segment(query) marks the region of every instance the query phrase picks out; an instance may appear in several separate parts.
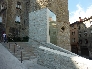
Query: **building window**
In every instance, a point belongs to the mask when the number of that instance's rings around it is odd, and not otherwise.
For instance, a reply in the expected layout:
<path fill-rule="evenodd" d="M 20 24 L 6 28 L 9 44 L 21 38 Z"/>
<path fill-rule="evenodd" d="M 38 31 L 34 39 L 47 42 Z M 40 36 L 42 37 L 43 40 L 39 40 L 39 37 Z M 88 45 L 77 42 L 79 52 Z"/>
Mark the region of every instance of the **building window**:
<path fill-rule="evenodd" d="M 3 7 L 5 6 L 1 5 L 1 10 L 5 8 Z"/>
<path fill-rule="evenodd" d="M 79 44 L 82 44 L 82 40 L 79 40 Z"/>
<path fill-rule="evenodd" d="M 16 23 L 20 23 L 20 16 L 16 16 L 15 21 Z"/>
<path fill-rule="evenodd" d="M 2 23 L 2 17 L 0 17 L 0 23 Z"/>
<path fill-rule="evenodd" d="M 92 35 L 92 31 L 91 29 L 91 33 Z"/>
<path fill-rule="evenodd" d="M 72 34 L 73 36 L 73 31 Z"/>
<path fill-rule="evenodd" d="M 86 38 L 85 40 L 85 44 L 88 44 L 88 40 Z"/>
<path fill-rule="evenodd" d="M 84 30 L 84 35 L 87 36 L 87 32 L 85 31 Z"/>
<path fill-rule="evenodd" d="M 25 19 L 24 21 L 24 26 L 25 24 Z"/>
<path fill-rule="evenodd" d="M 64 31 L 65 30 L 64 25 L 61 29 Z"/>
<path fill-rule="evenodd" d="M 79 25 L 79 29 L 80 31 L 80 27 Z"/>
<path fill-rule="evenodd" d="M 61 29 L 61 32 L 64 32 L 65 28 L 64 25 Z"/>
<path fill-rule="evenodd" d="M 74 39 L 73 37 L 72 42 L 75 42 L 75 38 Z"/>
<path fill-rule="evenodd" d="M 92 25 L 92 21 L 90 21 L 90 25 Z"/>
<path fill-rule="evenodd" d="M 74 25 L 70 26 L 73 28 L 71 29 L 74 29 Z"/>
<path fill-rule="evenodd" d="M 81 37 L 81 33 L 79 33 L 79 37 Z"/>
<path fill-rule="evenodd" d="M 16 8 L 19 9 L 21 9 L 21 3 L 19 2 L 17 2 Z"/>
<path fill-rule="evenodd" d="M 6 3 L 2 3 L 1 6 L 0 10 L 1 9 L 2 10 L 6 9 Z"/>
<path fill-rule="evenodd" d="M 75 35 L 75 32 L 72 32 L 72 35 Z"/>

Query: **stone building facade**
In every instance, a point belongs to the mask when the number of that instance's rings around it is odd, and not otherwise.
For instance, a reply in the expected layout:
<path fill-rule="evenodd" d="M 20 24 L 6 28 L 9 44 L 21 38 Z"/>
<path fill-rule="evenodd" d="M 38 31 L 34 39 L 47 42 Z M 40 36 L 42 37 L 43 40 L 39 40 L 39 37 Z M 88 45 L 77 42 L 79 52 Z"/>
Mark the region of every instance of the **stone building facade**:
<path fill-rule="evenodd" d="M 9 35 L 11 34 L 12 35 L 21 37 L 29 35 L 28 34 L 28 30 L 27 32 L 28 26 L 28 2 L 29 4 L 28 0 L 1 0 L 3 1 L 0 0 L 0 7 L 1 5 L 0 11 L 1 9 L 0 15 L 2 18 L 2 22 L 4 25 L 5 30 L 4 30 L 8 36 Z M 27 34 L 24 34 L 25 33 Z"/>
<path fill-rule="evenodd" d="M 73 22 L 75 23 L 70 24 L 70 40 L 71 48 L 71 52 L 78 54 L 78 22 Z"/>
<path fill-rule="evenodd" d="M 80 51 L 79 39 L 81 35 L 80 34 L 80 30 L 82 30 L 86 28 L 85 23 L 84 25 L 83 21 L 77 21 L 71 24 L 70 25 L 70 38 L 71 50 L 73 53 L 80 54 L 80 53 L 81 49 Z"/>
<path fill-rule="evenodd" d="M 56 16 L 57 36 L 57 45 L 65 49 L 69 50 L 71 49 L 70 46 L 70 32 L 69 21 L 69 17 L 68 4 L 68 0 L 63 0 L 65 1 L 61 0 L 2 0 L 0 3 L 1 3 L 1 4 L 2 6 L 2 1 L 6 3 L 7 8 L 6 10 L 6 14 L 4 15 L 7 15 L 3 18 L 6 19 L 2 22 L 4 23 L 5 20 L 5 23 L 6 34 L 13 34 L 13 35 L 15 34 L 22 37 L 28 35 L 28 20 L 29 22 L 28 18 L 29 20 L 28 15 L 28 13 L 31 12 L 38 10 L 42 8 L 46 8 L 46 7 L 53 12 Z"/>
<path fill-rule="evenodd" d="M 88 57 L 92 58 L 92 49 L 91 51 L 92 47 L 92 16 L 89 18 L 79 19 L 81 20 L 74 23 L 73 22 L 70 26 L 70 37 L 71 41 L 70 39 L 71 43 L 71 51 L 74 53 L 81 54 L 79 55 L 86 56 L 90 56 Z"/>
<path fill-rule="evenodd" d="M 87 28 L 83 29 L 82 30 L 80 26 L 79 35 L 79 44 L 81 52 L 81 55 L 89 55 L 87 46 L 88 42 L 87 35 L 88 37 L 87 32 Z"/>
<path fill-rule="evenodd" d="M 92 20 L 91 22 L 92 18 L 91 16 L 90 18 L 86 18 L 86 20 L 84 17 L 84 22 L 86 26 L 89 26 L 84 29 L 80 29 L 79 32 L 79 36 L 80 34 L 79 39 L 79 44 L 81 51 L 82 56 L 83 55 L 90 56 L 88 57 L 92 58 L 92 49 L 91 51 L 92 47 Z M 86 23 L 87 23 L 87 24 L 86 25 Z M 88 24 L 90 25 L 87 25 Z"/>

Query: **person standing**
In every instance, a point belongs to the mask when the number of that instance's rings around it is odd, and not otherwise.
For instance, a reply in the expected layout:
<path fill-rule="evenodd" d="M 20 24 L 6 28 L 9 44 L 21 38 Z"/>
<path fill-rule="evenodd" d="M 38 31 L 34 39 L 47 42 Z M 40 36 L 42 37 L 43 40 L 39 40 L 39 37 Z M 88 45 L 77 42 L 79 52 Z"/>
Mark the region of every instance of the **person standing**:
<path fill-rule="evenodd" d="M 3 40 L 5 44 L 6 41 L 6 35 L 4 31 L 3 36 Z"/>

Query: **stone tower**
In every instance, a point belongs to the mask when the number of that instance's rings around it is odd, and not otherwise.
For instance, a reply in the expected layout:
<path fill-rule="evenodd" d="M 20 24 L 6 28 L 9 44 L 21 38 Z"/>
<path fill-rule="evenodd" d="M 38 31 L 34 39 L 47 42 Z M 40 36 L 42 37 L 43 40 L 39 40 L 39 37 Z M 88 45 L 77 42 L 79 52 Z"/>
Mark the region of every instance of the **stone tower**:
<path fill-rule="evenodd" d="M 70 51 L 71 50 L 70 45 L 70 33 L 69 18 L 68 4 L 68 0 L 30 0 L 30 12 L 38 10 L 42 8 L 46 8 L 45 7 L 49 8 L 49 10 L 51 10 L 56 16 L 57 31 L 57 45 L 61 47 Z"/>

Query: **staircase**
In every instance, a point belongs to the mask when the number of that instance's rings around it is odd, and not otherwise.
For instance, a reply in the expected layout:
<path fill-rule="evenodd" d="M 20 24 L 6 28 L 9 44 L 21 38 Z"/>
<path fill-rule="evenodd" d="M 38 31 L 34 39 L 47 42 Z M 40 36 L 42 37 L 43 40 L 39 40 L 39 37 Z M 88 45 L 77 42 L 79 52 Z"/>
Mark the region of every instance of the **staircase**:
<path fill-rule="evenodd" d="M 2 43 L 9 51 L 12 55 L 13 55 L 20 61 L 26 60 L 30 60 L 31 58 L 35 58 L 36 57 L 34 53 L 33 54 L 34 49 L 26 42 L 17 42 L 17 46 L 14 42 L 11 42 L 7 43 Z"/>

